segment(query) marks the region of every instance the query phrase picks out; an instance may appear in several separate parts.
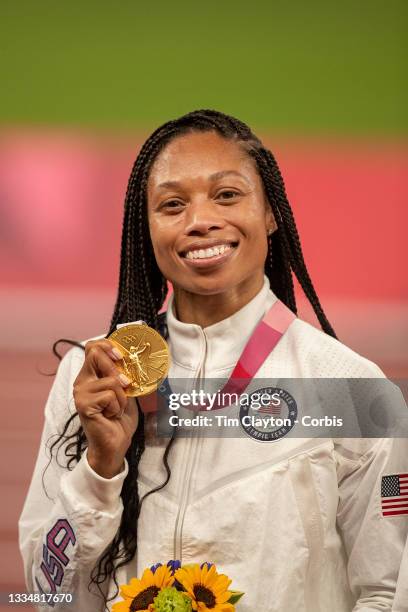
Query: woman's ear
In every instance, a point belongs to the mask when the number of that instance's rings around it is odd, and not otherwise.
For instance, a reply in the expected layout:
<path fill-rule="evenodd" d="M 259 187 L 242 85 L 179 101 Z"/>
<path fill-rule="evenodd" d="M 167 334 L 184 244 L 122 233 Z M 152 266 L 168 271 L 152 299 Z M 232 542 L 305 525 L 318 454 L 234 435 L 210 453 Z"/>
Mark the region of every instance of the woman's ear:
<path fill-rule="evenodd" d="M 268 236 L 272 234 L 276 231 L 277 227 L 277 225 L 271 208 L 268 202 L 266 202 L 265 221 L 267 230 L 267 234 Z"/>

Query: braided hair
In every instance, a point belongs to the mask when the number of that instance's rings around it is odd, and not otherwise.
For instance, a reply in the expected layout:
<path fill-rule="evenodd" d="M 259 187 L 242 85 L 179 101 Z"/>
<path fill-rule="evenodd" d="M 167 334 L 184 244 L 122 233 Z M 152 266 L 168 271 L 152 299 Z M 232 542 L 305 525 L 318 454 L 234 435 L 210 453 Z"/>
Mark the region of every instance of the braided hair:
<path fill-rule="evenodd" d="M 336 338 L 335 333 L 324 313 L 306 267 L 293 214 L 287 198 L 284 182 L 279 167 L 273 155 L 252 132 L 246 124 L 235 118 L 214 110 L 197 110 L 165 123 L 153 132 L 143 145 L 133 166 L 126 191 L 122 237 L 119 286 L 114 310 L 107 336 L 114 331 L 119 323 L 142 319 L 150 326 L 166 335 L 163 315 L 158 314 L 167 295 L 167 282 L 157 265 L 148 228 L 147 197 L 147 184 L 151 168 L 158 155 L 171 140 L 186 133 L 215 131 L 226 139 L 236 141 L 254 161 L 262 181 L 265 193 L 277 225 L 276 231 L 268 237 L 268 252 L 265 264 L 265 273 L 269 279 L 272 292 L 296 314 L 297 310 L 293 278 L 294 274 L 308 299 L 324 332 Z M 139 499 L 137 482 L 139 462 L 145 447 L 143 414 L 138 403 L 139 423 L 126 456 L 130 468 L 121 492 L 124 509 L 117 534 L 92 571 L 90 585 L 94 583 L 107 601 L 100 586 L 112 576 L 118 590 L 116 574 L 118 568 L 130 562 L 135 557 L 137 546 L 137 522 L 143 499 Z M 65 425 L 63 432 L 51 447 L 51 451 L 60 443 L 66 443 L 65 454 L 68 458 L 67 467 L 71 468 L 79 460 L 86 446 L 86 439 L 81 425 L 72 435 L 67 435 L 70 424 L 78 415 L 74 413 Z M 167 475 L 165 482 L 146 494 L 151 494 L 166 485 L 170 477 L 168 457 L 174 436 L 167 445 L 163 459 Z"/>

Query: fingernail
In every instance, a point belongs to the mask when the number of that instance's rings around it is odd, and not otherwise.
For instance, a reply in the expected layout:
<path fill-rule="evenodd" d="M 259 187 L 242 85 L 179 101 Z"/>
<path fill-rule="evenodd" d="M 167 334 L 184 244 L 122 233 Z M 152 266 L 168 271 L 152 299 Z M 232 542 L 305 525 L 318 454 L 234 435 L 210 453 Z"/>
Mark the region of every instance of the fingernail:
<path fill-rule="evenodd" d="M 116 347 L 112 348 L 111 353 L 114 359 L 118 359 L 116 360 L 122 359 L 122 357 L 123 357 L 121 353 Z"/>
<path fill-rule="evenodd" d="M 120 375 L 119 373 L 119 379 L 122 385 L 126 387 L 127 386 L 131 383 L 131 381 L 128 377 L 121 373 Z"/>

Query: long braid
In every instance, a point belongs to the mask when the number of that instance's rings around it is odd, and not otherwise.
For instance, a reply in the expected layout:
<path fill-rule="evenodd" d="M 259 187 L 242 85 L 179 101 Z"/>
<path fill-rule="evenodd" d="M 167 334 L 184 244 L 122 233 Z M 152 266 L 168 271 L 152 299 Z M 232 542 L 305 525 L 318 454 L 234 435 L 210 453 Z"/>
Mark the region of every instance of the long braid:
<path fill-rule="evenodd" d="M 120 277 L 117 300 L 110 326 L 109 333 L 114 330 L 119 322 L 141 319 L 153 327 L 158 328 L 157 314 L 163 304 L 167 291 L 167 285 L 158 268 L 155 260 L 149 234 L 146 230 L 148 225 L 146 199 L 148 172 L 154 159 L 163 146 L 163 142 L 167 140 L 172 136 L 171 121 L 166 129 L 158 128 L 146 142 L 143 146 L 133 167 L 129 180 L 125 200 L 125 216 L 122 235 Z M 135 235 L 137 239 L 135 244 Z"/>
<path fill-rule="evenodd" d="M 282 240 L 279 234 L 279 229 L 269 236 L 268 255 L 265 264 L 265 272 L 269 279 L 275 295 L 282 301 L 296 314 L 297 311 L 293 280 L 290 264 L 285 254 L 282 244 Z"/>
<path fill-rule="evenodd" d="M 263 148 L 255 153 L 259 159 L 259 167 L 261 174 L 267 193 L 270 202 L 284 243 L 286 247 L 288 257 L 293 270 L 306 295 L 310 302 L 323 330 L 330 335 L 335 337 L 335 333 L 323 311 L 305 264 L 299 236 L 293 214 L 287 198 L 284 182 L 280 171 L 276 161 L 271 152 Z"/>
<path fill-rule="evenodd" d="M 177 119 L 168 122 L 156 129 L 143 145 L 132 168 L 126 191 L 122 235 L 118 292 L 108 334 L 115 330 L 118 323 L 141 319 L 166 336 L 167 332 L 163 318 L 158 315 L 167 294 L 167 283 L 157 266 L 148 228 L 147 199 L 147 183 L 151 167 L 157 157 L 171 139 L 190 132 L 215 130 L 225 138 L 235 141 L 256 163 L 268 201 L 277 224 L 277 229 L 268 239 L 268 253 L 265 263 L 265 272 L 275 294 L 296 314 L 296 303 L 293 279 L 294 272 L 308 298 L 324 331 L 335 338 L 334 332 L 323 311 L 306 267 L 295 222 L 286 194 L 284 183 L 277 163 L 271 152 L 266 149 L 246 124 L 237 119 L 216 111 L 207 109 L 194 111 Z M 145 447 L 144 419 L 138 402 L 139 423 L 126 456 L 129 466 L 129 472 L 124 482 L 121 494 L 124 508 L 118 532 L 92 572 L 91 581 L 103 593 L 101 586 L 111 575 L 118 591 L 116 571 L 135 557 L 137 546 L 137 525 L 143 499 L 139 499 L 137 479 L 140 459 Z M 78 461 L 87 443 L 81 426 L 70 436 L 65 435 L 75 415 L 66 424 L 61 436 L 53 445 L 66 443 L 65 452 L 70 464 L 74 460 Z M 164 482 L 148 494 L 160 489 L 168 482 L 171 473 L 168 461 L 169 452 L 174 440 L 173 435 L 166 448 L 163 459 L 167 476 Z"/>

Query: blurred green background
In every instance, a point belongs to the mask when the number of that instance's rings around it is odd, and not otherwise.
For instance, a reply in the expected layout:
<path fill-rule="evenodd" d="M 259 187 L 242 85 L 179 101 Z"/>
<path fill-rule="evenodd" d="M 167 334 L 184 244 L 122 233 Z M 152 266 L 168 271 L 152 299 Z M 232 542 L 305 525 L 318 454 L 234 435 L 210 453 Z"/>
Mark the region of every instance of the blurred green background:
<path fill-rule="evenodd" d="M 408 4 L 407 0 L 337 2 L 210 0 L 201 3 L 188 1 L 170 2 L 107 1 L 67 2 L 21 0 L 3 1 L 0 5 L 0 58 L 2 89 L 0 100 L 0 119 L 3 124 L 87 125 L 120 128 L 136 127 L 148 131 L 164 121 L 197 108 L 214 108 L 236 115 L 257 129 L 293 134 L 385 134 L 395 136 L 407 132 L 407 26 Z"/>

